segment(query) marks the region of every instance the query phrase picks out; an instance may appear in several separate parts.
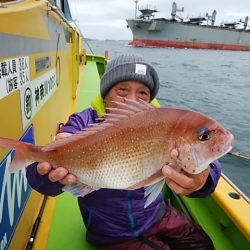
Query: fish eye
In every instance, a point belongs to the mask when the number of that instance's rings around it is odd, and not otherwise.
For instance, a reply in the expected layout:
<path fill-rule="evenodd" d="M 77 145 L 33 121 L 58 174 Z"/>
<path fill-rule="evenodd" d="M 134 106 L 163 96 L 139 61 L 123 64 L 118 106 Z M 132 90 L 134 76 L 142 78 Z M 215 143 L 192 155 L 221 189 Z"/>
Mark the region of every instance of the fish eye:
<path fill-rule="evenodd" d="M 206 128 L 201 128 L 198 133 L 198 139 L 201 141 L 206 141 L 210 139 L 210 134 L 211 134 L 209 130 Z"/>

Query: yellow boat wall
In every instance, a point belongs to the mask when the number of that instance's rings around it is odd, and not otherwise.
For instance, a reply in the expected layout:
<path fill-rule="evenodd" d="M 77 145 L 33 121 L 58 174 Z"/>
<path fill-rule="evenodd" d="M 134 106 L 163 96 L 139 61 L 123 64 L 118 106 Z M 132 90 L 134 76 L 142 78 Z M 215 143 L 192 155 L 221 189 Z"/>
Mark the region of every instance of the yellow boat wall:
<path fill-rule="evenodd" d="M 64 17 L 63 12 L 45 0 L 24 0 L 22 1 L 0 1 L 0 131 L 0 137 L 6 137 L 42 145 L 46 144 L 52 141 L 58 129 L 59 124 L 65 122 L 70 114 L 75 110 L 78 95 L 77 88 L 81 79 L 80 70 L 83 65 L 81 52 L 81 35 L 75 28 L 70 25 Z M 0 249 L 25 249 L 28 240 L 35 220 L 43 200 L 43 196 L 31 189 L 25 177 L 25 169 L 12 174 L 8 174 L 8 167 L 14 152 L 0 148 Z"/>

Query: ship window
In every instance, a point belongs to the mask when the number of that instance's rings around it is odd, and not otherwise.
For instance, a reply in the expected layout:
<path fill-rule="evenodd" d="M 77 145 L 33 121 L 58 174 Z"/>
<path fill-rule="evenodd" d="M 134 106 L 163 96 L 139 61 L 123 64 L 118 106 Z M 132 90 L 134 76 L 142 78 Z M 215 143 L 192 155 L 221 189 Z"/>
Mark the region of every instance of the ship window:
<path fill-rule="evenodd" d="M 55 3 L 56 1 L 56 6 L 60 8 L 62 11 L 62 4 L 63 4 L 61 0 L 56 0 Z"/>
<path fill-rule="evenodd" d="M 65 12 L 64 0 L 56 0 L 56 5 L 64 14 Z"/>
<path fill-rule="evenodd" d="M 54 1 L 57 7 L 57 9 L 68 21 L 72 21 L 72 18 L 70 8 L 68 2 L 64 0 L 53 0 Z M 49 0 L 49 1 L 53 1 L 51 0 Z"/>

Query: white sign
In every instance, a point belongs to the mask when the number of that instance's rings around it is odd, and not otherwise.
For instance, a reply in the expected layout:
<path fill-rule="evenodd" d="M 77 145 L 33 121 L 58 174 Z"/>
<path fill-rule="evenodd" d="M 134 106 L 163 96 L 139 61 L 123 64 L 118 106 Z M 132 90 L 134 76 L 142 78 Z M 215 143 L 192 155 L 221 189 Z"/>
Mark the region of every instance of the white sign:
<path fill-rule="evenodd" d="M 0 62 L 0 99 L 1 99 L 19 89 L 30 82 L 30 75 L 29 60 L 28 56 L 24 56 L 26 57 L 21 57 L 7 60 L 3 61 Z"/>
<path fill-rule="evenodd" d="M 53 69 L 52 70 L 37 78 L 30 82 L 30 84 L 26 85 L 22 88 L 20 90 L 21 107 L 22 111 L 22 116 L 23 128 L 28 124 L 35 115 L 40 109 L 50 98 L 54 93 L 55 92 L 57 87 L 56 80 L 56 71 L 57 70 Z"/>
<path fill-rule="evenodd" d="M 143 64 L 136 64 L 135 71 L 136 74 L 146 75 L 147 66 Z"/>

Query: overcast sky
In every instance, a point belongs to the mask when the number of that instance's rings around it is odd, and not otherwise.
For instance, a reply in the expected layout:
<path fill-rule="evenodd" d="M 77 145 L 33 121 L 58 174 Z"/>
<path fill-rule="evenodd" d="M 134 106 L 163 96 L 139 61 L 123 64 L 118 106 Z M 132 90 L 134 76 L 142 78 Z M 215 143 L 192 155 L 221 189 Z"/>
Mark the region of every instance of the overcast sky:
<path fill-rule="evenodd" d="M 126 18 L 133 18 L 135 14 L 135 0 L 69 0 L 73 19 L 75 19 L 85 38 L 101 39 L 102 40 L 107 39 L 128 40 L 132 40 L 132 33 L 126 26 Z M 184 7 L 184 12 L 178 14 L 184 18 L 204 15 L 209 12 L 210 16 L 215 8 L 217 11 L 216 24 L 219 24 L 224 21 L 238 21 L 241 17 L 243 20 L 246 16 L 250 16 L 250 0 L 176 0 L 178 8 Z M 156 8 L 159 12 L 154 16 L 169 18 L 171 17 L 171 8 L 173 1 L 171 0 L 139 0 L 138 7 L 147 7 Z"/>

